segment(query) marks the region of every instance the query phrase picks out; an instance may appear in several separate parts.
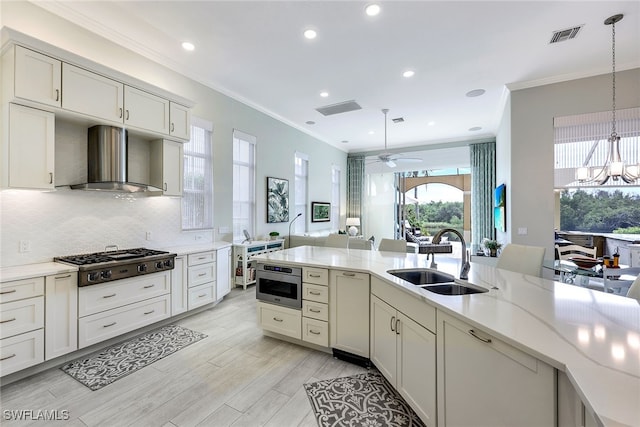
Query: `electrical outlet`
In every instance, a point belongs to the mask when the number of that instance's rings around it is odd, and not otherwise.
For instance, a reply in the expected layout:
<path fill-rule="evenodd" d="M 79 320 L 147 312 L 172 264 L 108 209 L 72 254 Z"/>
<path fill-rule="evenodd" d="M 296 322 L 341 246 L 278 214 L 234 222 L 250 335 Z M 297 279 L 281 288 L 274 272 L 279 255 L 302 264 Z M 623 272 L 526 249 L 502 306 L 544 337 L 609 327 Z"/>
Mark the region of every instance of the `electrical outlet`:
<path fill-rule="evenodd" d="M 30 252 L 31 250 L 31 241 L 29 240 L 20 240 L 19 243 L 19 252 L 22 253 Z"/>
<path fill-rule="evenodd" d="M 151 231 L 147 231 L 146 234 L 146 240 L 148 241 L 152 240 L 152 233 Z"/>

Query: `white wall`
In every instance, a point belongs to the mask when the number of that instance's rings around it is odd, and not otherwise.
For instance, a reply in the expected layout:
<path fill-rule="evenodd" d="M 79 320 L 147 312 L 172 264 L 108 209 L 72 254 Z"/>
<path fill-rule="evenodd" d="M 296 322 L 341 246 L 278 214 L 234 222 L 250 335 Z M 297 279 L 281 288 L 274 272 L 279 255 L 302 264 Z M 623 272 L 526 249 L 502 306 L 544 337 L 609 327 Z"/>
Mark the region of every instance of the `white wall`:
<path fill-rule="evenodd" d="M 232 131 L 236 129 L 257 136 L 257 236 L 265 236 L 271 231 L 288 232 L 288 223 L 266 224 L 266 176 L 289 179 L 290 195 L 294 194 L 294 151 L 309 155 L 309 200 L 331 200 L 331 165 L 336 164 L 346 178 L 346 153 L 280 122 L 265 114 L 87 31 L 28 2 L 0 2 L 3 25 L 90 61 L 148 83 L 195 102 L 192 114 L 213 122 L 214 188 L 214 228 L 232 227 Z M 179 220 L 180 206 L 177 200 L 150 200 L 139 198 L 125 204 L 113 196 L 59 192 L 36 195 L 26 192 L 0 193 L 2 242 L 0 248 L 1 266 L 44 261 L 54 256 L 84 251 L 102 250 L 105 244 L 115 243 L 122 247 L 139 246 L 153 247 L 161 243 L 180 243 L 196 240 L 191 233 L 181 233 Z M 64 235 L 52 231 L 57 223 L 50 218 L 61 219 L 57 212 L 51 213 L 52 209 L 63 211 L 65 220 L 80 219 L 77 229 L 70 227 Z M 56 160 L 56 173 L 71 176 L 79 174 L 77 170 L 67 171 L 66 167 L 81 168 L 68 158 Z M 148 222 L 158 229 L 155 241 L 142 240 L 131 230 L 146 231 Z M 18 239 L 32 239 L 32 253 L 17 254 Z M 56 140 L 56 155 L 68 156 L 73 147 Z M 28 221 L 12 221 L 23 214 L 17 208 L 29 206 Z M 71 126 L 64 134 L 77 139 L 78 129 Z M 342 223 L 345 215 L 346 190 L 342 187 Z M 203 239 L 214 239 L 214 232 L 199 234 Z M 309 224 L 310 231 L 327 225 Z M 93 237 L 90 243 L 85 240 L 86 232 Z M 118 215 L 126 204 L 126 216 Z M 231 235 L 215 235 L 229 241 Z M 68 204 L 78 209 L 61 209 Z M 115 223 L 109 219 L 115 216 L 121 218 Z M 89 231 L 81 226 L 91 224 Z M 71 242 L 78 244 L 75 249 Z"/>
<path fill-rule="evenodd" d="M 377 245 L 382 238 L 394 239 L 394 229 L 395 223 L 394 216 L 395 202 L 394 173 L 367 173 L 365 179 L 365 197 L 363 211 L 364 220 L 362 222 L 362 227 L 361 231 L 366 239 L 373 235 Z"/>

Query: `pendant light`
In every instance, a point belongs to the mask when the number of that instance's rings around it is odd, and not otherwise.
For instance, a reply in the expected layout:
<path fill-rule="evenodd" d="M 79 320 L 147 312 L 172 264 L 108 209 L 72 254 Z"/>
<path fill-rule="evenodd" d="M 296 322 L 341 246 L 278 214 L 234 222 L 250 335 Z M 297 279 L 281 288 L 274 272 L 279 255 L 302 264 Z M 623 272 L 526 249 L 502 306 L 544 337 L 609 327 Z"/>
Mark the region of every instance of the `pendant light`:
<path fill-rule="evenodd" d="M 586 164 L 590 158 L 589 156 L 582 167 L 576 168 L 576 180 L 582 183 L 596 183 L 602 186 L 610 180 L 616 181 L 621 180 L 629 184 L 634 183 L 638 178 L 640 169 L 639 165 L 625 165 L 620 155 L 620 138 L 616 131 L 616 102 L 615 33 L 615 24 L 623 18 L 624 14 L 617 14 L 606 19 L 603 24 L 612 26 L 612 131 L 608 141 L 608 147 L 607 156 L 603 167 L 593 168 L 586 167 Z"/>

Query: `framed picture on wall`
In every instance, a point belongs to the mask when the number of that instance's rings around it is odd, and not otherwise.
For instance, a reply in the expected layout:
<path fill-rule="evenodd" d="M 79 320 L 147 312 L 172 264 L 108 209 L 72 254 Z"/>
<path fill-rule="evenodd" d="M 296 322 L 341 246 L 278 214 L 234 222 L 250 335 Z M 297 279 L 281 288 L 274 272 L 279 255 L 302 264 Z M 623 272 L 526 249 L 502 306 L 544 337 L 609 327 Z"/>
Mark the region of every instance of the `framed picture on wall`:
<path fill-rule="evenodd" d="M 331 204 L 323 202 L 312 202 L 311 207 L 311 222 L 326 222 L 330 221 Z"/>
<path fill-rule="evenodd" d="M 267 177 L 267 223 L 289 222 L 289 182 L 285 179 L 271 177 Z"/>
<path fill-rule="evenodd" d="M 495 189 L 494 198 L 494 224 L 495 228 L 499 231 L 506 232 L 506 188 L 505 184 L 501 184 Z"/>

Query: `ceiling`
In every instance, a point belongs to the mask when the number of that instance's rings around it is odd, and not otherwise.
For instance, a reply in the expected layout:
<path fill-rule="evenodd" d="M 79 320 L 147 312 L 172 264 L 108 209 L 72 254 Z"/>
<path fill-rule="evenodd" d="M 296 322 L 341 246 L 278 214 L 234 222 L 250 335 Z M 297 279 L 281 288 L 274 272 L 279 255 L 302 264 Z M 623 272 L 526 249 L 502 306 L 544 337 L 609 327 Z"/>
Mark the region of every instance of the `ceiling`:
<path fill-rule="evenodd" d="M 616 52 L 617 70 L 640 67 L 640 1 L 381 1 L 381 13 L 373 18 L 364 14 L 365 2 L 355 1 L 42 1 L 35 4 L 187 76 L 250 105 L 317 138 L 350 153 L 384 150 L 384 116 L 380 109 L 389 108 L 387 140 L 388 150 L 406 153 L 427 146 L 458 146 L 465 142 L 495 137 L 508 91 L 611 72 L 611 27 L 602 23 L 607 17 L 621 12 L 626 16 L 616 26 Z M 324 117 L 315 108 L 354 99 L 362 109 Z M 584 24 L 576 38 L 550 45 L 553 32 Z M 314 41 L 303 38 L 303 30 L 313 28 L 318 34 Z M 191 41 L 196 49 L 190 53 L 181 48 L 182 41 Z M 473 98 L 464 95 L 479 88 L 486 93 Z M 411 79 L 401 76 L 406 69 L 416 71 Z M 393 123 L 391 119 L 403 117 L 404 123 Z M 329 97 L 319 96 L 325 90 Z"/>

